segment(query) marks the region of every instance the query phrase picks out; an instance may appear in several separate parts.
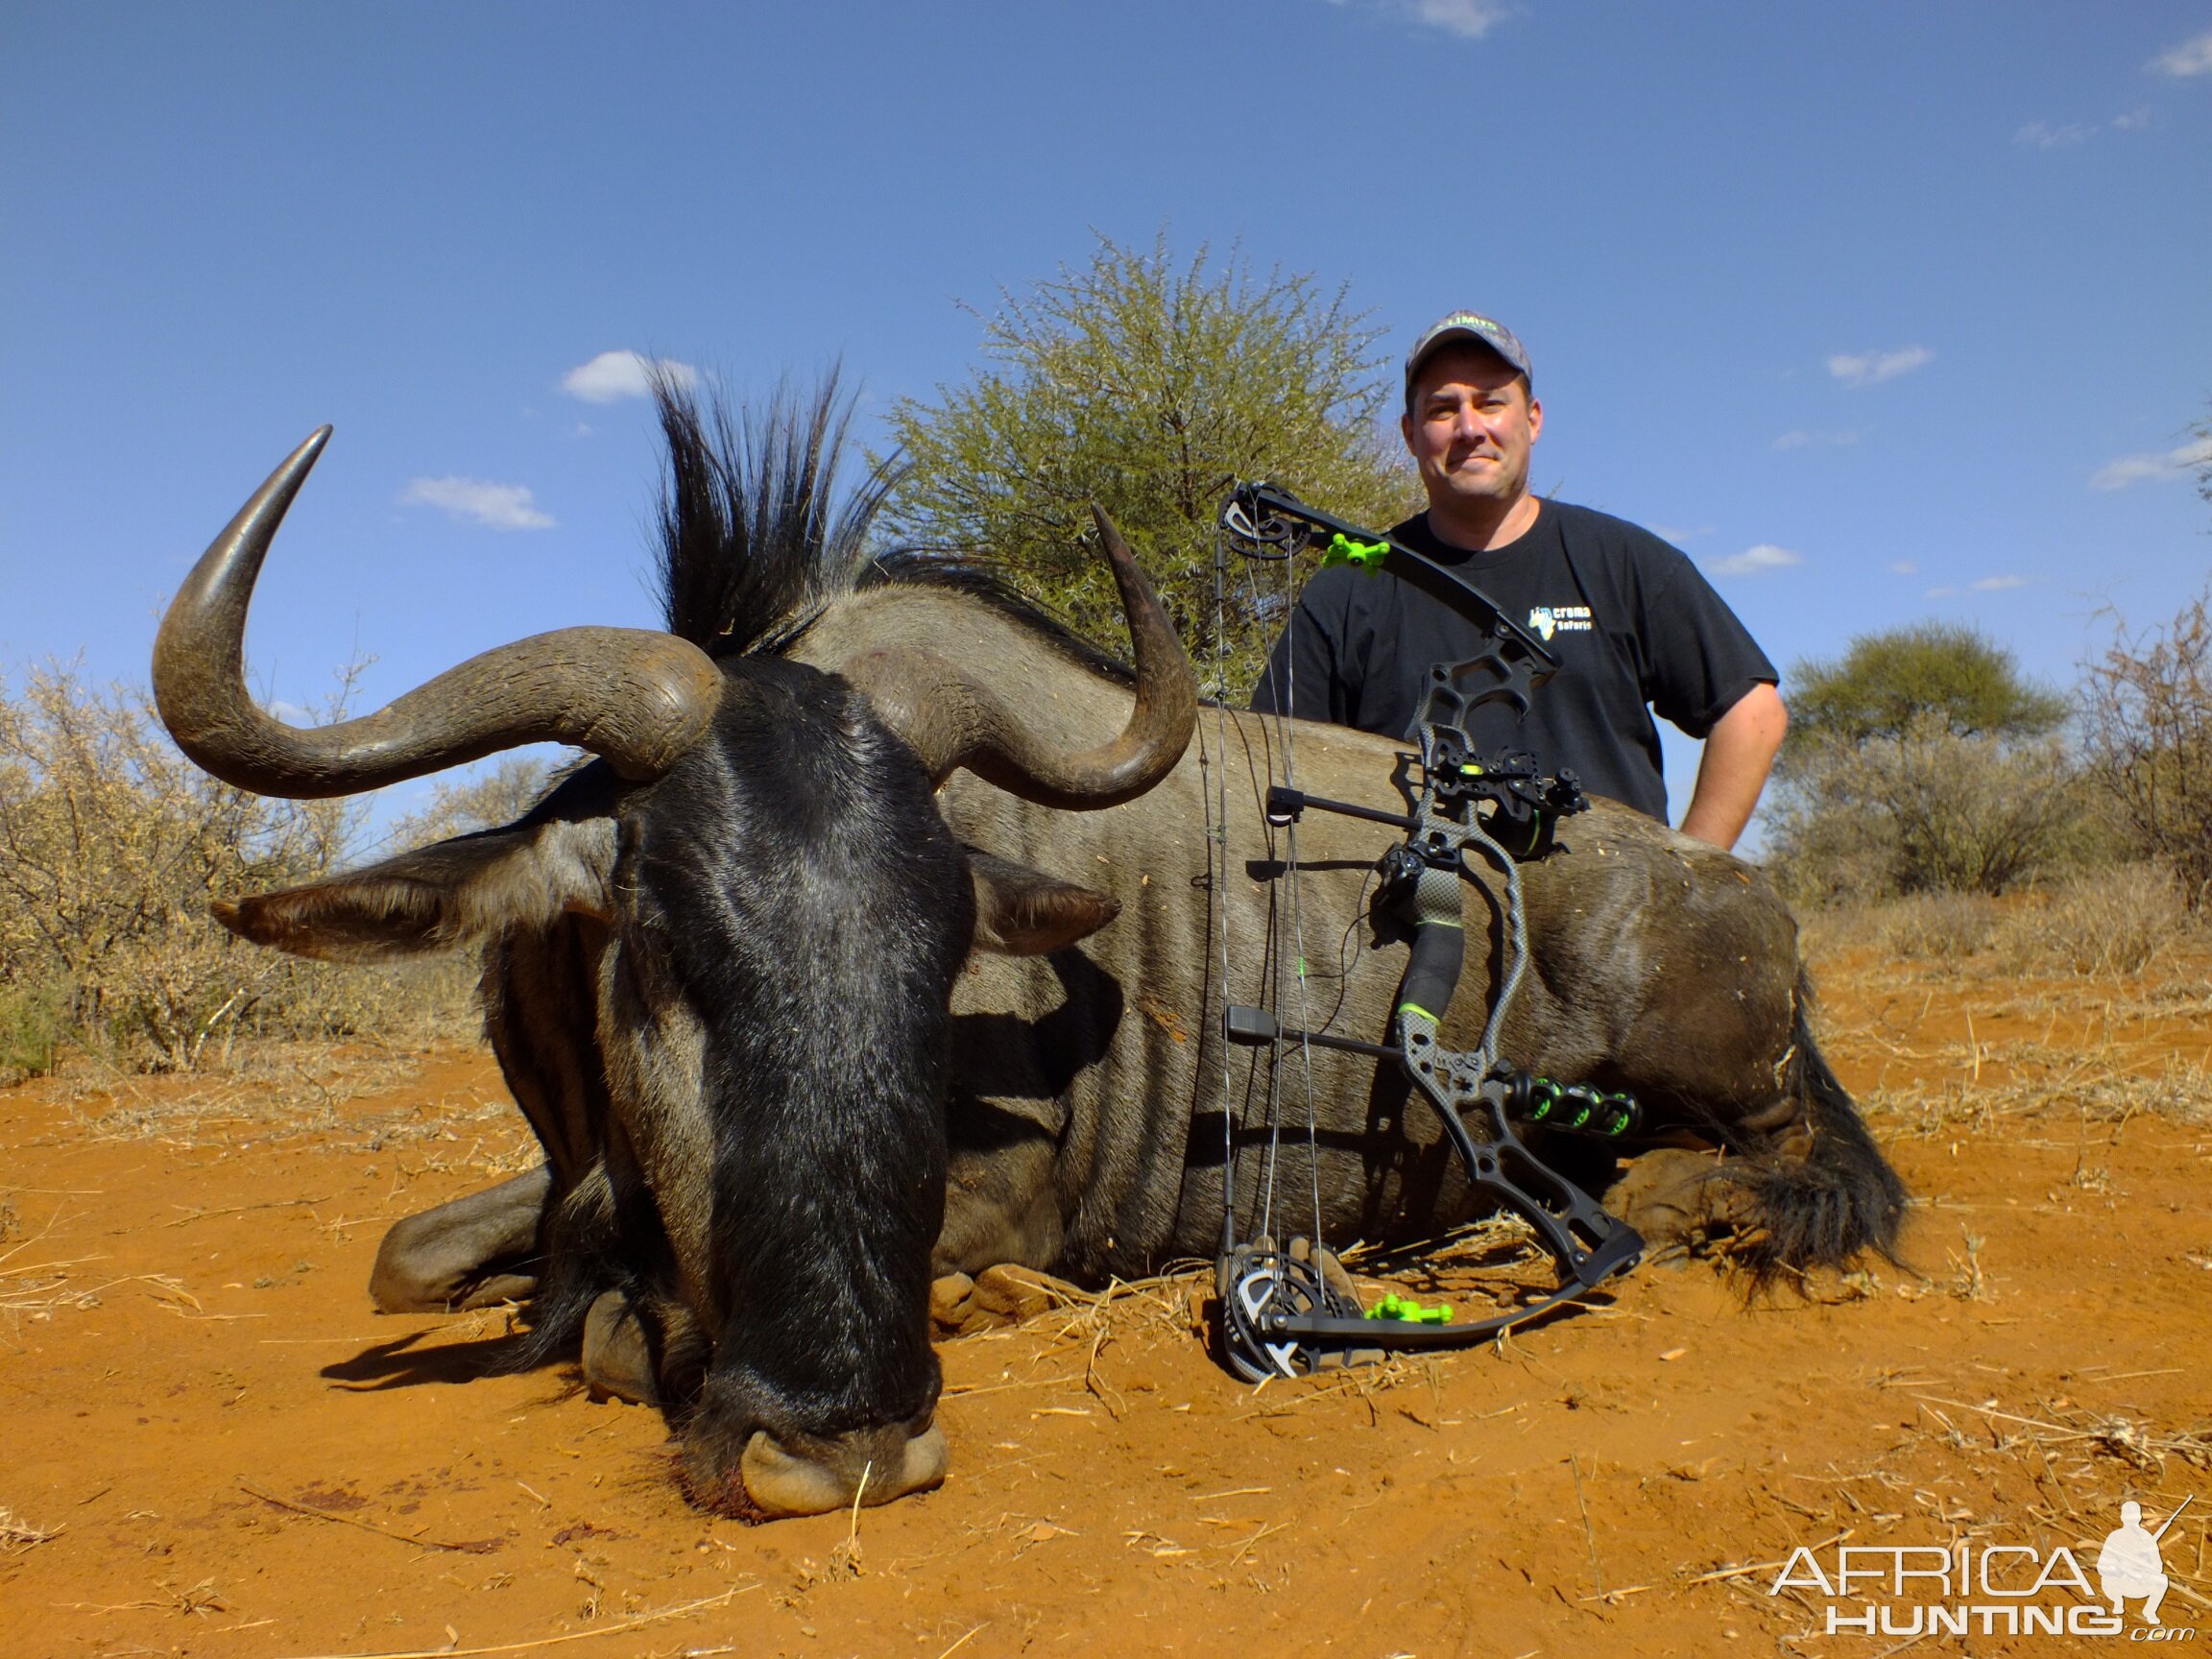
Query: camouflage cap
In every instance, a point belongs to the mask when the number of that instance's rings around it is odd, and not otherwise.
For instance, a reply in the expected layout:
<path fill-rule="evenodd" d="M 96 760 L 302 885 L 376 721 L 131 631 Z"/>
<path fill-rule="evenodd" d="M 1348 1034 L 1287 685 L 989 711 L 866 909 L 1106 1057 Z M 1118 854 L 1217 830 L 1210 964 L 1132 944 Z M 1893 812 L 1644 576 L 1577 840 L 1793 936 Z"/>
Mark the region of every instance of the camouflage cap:
<path fill-rule="evenodd" d="M 1405 396 L 1410 400 L 1417 373 L 1424 361 L 1442 346 L 1464 341 L 1489 349 L 1532 384 L 1532 373 L 1526 349 L 1511 330 L 1489 317 L 1464 310 L 1450 313 L 1423 331 L 1405 359 Z"/>

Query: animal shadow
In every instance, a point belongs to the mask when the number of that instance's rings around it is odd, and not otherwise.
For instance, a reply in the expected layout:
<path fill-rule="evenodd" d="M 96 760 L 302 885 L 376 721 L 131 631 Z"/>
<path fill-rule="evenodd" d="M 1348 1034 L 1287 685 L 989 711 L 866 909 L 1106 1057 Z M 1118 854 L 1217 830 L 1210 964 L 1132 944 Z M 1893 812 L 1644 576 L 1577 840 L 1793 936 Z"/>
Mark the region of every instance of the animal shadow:
<path fill-rule="evenodd" d="M 417 1346 L 439 1334 L 436 1327 L 413 1331 L 387 1342 L 373 1344 L 353 1357 L 325 1365 L 319 1374 L 346 1391 L 368 1392 L 429 1384 L 460 1385 L 512 1367 L 512 1358 L 520 1339 L 510 1334 L 421 1347 Z"/>

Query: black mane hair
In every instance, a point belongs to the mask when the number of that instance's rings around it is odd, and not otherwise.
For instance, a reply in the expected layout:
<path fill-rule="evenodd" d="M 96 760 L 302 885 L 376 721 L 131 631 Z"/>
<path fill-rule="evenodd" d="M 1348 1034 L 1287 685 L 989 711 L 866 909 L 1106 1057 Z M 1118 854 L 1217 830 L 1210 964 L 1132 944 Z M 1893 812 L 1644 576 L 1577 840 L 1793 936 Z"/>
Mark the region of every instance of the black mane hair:
<path fill-rule="evenodd" d="M 1130 668 L 1017 589 L 1003 565 L 960 549 L 873 545 L 878 518 L 904 471 L 895 459 L 874 465 L 859 486 L 840 496 L 837 478 L 846 451 L 854 400 L 839 394 L 839 373 L 833 369 L 809 395 L 781 384 L 764 409 L 732 408 L 717 397 L 701 403 L 687 384 L 658 370 L 651 384 L 668 454 L 658 518 L 655 583 L 667 629 L 716 657 L 788 653 L 829 602 L 851 593 L 886 586 L 920 585 L 961 591 L 1032 628 L 1081 666 L 1128 684 Z"/>
<path fill-rule="evenodd" d="M 702 407 L 687 383 L 657 368 L 651 384 L 668 453 L 659 518 L 657 584 L 668 631 L 715 655 L 780 654 L 788 647 L 828 599 L 851 589 L 873 522 L 898 475 L 891 467 L 879 467 L 841 500 L 837 487 L 853 408 L 833 369 L 810 397 L 781 384 L 764 408 L 733 410 L 717 397 Z"/>

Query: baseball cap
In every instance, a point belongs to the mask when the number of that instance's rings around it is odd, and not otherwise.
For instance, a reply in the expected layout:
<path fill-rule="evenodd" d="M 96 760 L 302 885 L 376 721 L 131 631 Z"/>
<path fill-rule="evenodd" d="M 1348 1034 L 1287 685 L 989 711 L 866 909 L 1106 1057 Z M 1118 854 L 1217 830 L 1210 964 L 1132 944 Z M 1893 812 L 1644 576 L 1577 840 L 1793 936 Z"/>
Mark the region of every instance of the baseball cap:
<path fill-rule="evenodd" d="M 1406 396 L 1409 399 L 1420 365 L 1440 347 L 1463 340 L 1488 349 L 1532 383 L 1532 373 L 1526 349 L 1511 330 L 1491 318 L 1470 311 L 1460 310 L 1446 315 L 1421 333 L 1406 358 L 1404 378 Z"/>

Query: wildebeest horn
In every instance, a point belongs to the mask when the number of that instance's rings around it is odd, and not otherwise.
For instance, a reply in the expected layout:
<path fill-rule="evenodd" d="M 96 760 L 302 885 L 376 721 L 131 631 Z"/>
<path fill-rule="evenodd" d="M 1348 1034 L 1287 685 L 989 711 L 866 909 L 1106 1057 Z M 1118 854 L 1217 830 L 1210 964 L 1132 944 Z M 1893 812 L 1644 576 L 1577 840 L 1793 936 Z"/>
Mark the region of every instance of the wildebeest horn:
<path fill-rule="evenodd" d="M 206 772 L 253 793 L 305 799 L 362 792 L 534 741 L 572 743 L 606 758 L 622 777 L 639 781 L 660 776 L 702 734 L 717 707 L 724 680 L 709 657 L 686 640 L 646 630 L 585 626 L 541 634 L 477 655 L 369 715 L 312 730 L 286 726 L 255 706 L 244 680 L 243 632 L 253 586 L 277 526 L 331 434 L 325 424 L 276 469 L 198 562 L 170 606 L 156 641 L 152 680 L 160 715 L 179 747 Z"/>
<path fill-rule="evenodd" d="M 1121 734 L 1100 747 L 1070 755 L 1050 746 L 1017 716 L 996 693 L 938 653 L 918 647 L 891 647 L 866 653 L 841 665 L 845 676 L 870 696 L 882 718 L 919 753 L 933 779 L 941 780 L 962 765 L 1002 789 L 1049 806 L 1085 810 L 1110 806 L 1142 795 L 1168 774 L 1187 749 L 1196 723 L 1196 681 L 1171 621 L 1117 529 L 1101 510 L 1092 508 L 1102 546 L 1113 568 L 1131 633 L 1136 679 L 1134 706 Z"/>

